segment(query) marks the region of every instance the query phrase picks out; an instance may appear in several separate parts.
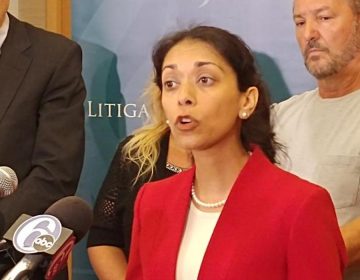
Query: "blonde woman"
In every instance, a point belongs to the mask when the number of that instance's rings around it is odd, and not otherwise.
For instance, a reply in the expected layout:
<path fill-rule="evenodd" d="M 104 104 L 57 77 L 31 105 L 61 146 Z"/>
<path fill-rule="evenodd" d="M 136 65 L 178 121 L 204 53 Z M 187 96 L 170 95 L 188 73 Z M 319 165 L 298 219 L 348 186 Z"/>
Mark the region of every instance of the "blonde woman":
<path fill-rule="evenodd" d="M 147 106 L 150 116 L 148 124 L 136 131 L 120 143 L 113 159 L 107 175 L 99 192 L 94 211 L 94 222 L 90 230 L 88 240 L 88 253 L 90 261 L 95 272 L 100 280 L 107 280 L 124 279 L 126 272 L 131 236 L 134 200 L 141 186 L 146 182 L 162 179 L 173 175 L 191 167 L 192 163 L 191 154 L 178 146 L 171 134 L 161 107 L 161 92 L 152 81 L 145 91 L 144 96 L 148 103 Z"/>

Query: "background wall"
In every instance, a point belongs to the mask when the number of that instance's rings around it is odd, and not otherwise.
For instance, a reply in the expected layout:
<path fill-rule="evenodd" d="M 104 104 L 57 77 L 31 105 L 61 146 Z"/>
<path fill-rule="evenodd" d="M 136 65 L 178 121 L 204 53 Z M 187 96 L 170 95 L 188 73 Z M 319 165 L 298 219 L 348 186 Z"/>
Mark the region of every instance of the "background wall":
<path fill-rule="evenodd" d="M 248 1 L 244 0 L 77 0 L 72 3 L 73 38 L 81 44 L 84 54 L 84 72 L 88 93 L 85 105 L 87 114 L 86 127 L 87 134 L 86 159 L 78 194 L 93 203 L 119 140 L 141 124 L 146 115 L 139 97 L 151 73 L 150 55 L 153 44 L 165 33 L 194 24 L 216 25 L 236 33 L 246 41 L 253 50 L 264 77 L 267 81 L 274 101 L 280 101 L 314 86 L 313 80 L 306 72 L 294 35 L 294 25 L 292 21 L 292 1 L 286 0 L 269 1 L 265 0 Z M 92 274 L 85 256 L 85 241 L 76 249 L 74 267 L 75 279 L 92 279 Z"/>
<path fill-rule="evenodd" d="M 13 14 L 14 16 L 19 17 L 19 6 L 18 2 L 20 1 L 16 0 L 12 0 L 11 2 L 10 0 L 9 11 L 9 12 Z"/>
<path fill-rule="evenodd" d="M 265 0 L 248 1 L 244 0 L 72 0 L 11 0 L 10 12 L 20 18 L 43 28 L 71 36 L 82 46 L 83 52 L 84 76 L 88 92 L 87 99 L 84 105 L 86 110 L 86 151 L 84 167 L 79 185 L 78 194 L 93 204 L 118 142 L 141 124 L 146 117 L 146 111 L 139 97 L 151 73 L 150 55 L 153 44 L 165 33 L 194 24 L 202 24 L 213 25 L 227 29 L 241 36 L 253 50 L 262 73 L 269 86 L 274 101 L 284 100 L 292 95 L 314 87 L 314 81 L 304 68 L 302 59 L 295 40 L 292 18 L 292 1 L 286 0 L 269 1 Z M 74 253 L 74 279 L 96 279 L 89 265 L 84 240 L 77 247 Z"/>
<path fill-rule="evenodd" d="M 42 28 L 46 28 L 46 0 L 25 0 L 27 1 L 19 0 L 10 0 L 10 6 L 9 10 L 11 13 L 25 21 L 30 22 L 35 25 Z"/>
<path fill-rule="evenodd" d="M 38 27 L 46 29 L 50 31 L 62 34 L 68 37 L 71 37 L 71 0 L 10 0 L 9 12 L 15 16 L 22 20 L 30 23 Z"/>

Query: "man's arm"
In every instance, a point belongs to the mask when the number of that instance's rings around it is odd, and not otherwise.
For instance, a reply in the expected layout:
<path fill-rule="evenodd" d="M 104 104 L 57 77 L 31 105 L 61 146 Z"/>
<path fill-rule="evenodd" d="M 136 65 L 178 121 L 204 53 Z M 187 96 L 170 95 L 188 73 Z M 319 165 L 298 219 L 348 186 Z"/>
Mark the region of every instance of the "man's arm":
<path fill-rule="evenodd" d="M 341 227 L 341 231 L 345 244 L 347 252 L 348 258 L 348 266 L 351 266 L 360 265 L 360 218 L 358 218 Z"/>

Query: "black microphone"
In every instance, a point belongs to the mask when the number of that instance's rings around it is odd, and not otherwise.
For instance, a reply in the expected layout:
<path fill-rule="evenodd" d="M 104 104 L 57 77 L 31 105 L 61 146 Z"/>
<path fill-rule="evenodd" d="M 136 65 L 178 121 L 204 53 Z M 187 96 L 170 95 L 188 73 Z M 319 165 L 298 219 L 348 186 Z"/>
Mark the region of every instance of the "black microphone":
<path fill-rule="evenodd" d="M 9 195 L 15 191 L 17 187 L 18 183 L 18 179 L 14 170 L 9 167 L 5 166 L 1 166 L 0 169 L 0 198 Z"/>
<path fill-rule="evenodd" d="M 16 280 L 31 279 L 32 275 L 40 268 L 44 272 L 44 279 L 49 280 L 53 279 L 59 271 L 65 267 L 67 259 L 75 243 L 79 241 L 86 233 L 89 229 L 92 223 L 93 214 L 91 208 L 88 203 L 78 197 L 70 196 L 59 200 L 50 206 L 43 215 L 31 217 L 25 214 L 21 215 L 5 234 L 4 238 L 11 241 L 16 250 L 25 254 L 21 260 L 9 271 L 5 275 L 1 280 Z"/>
<path fill-rule="evenodd" d="M 9 264 L 13 266 L 16 262 L 15 258 L 12 253 L 13 252 L 13 248 L 11 244 L 11 242 L 9 242 L 4 239 L 0 240 L 0 272 L 1 276 L 5 271 L 9 269 Z"/>

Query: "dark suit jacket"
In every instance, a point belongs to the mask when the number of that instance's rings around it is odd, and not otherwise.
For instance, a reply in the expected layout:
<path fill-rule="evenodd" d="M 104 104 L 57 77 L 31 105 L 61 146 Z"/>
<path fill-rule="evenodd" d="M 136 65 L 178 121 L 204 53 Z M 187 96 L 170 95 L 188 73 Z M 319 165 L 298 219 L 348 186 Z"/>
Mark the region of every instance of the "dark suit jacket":
<path fill-rule="evenodd" d="M 206 280 L 240 279 L 249 280 L 317 280 L 321 279 L 332 280 L 341 280 L 346 261 L 345 248 L 338 227 L 334 209 L 329 194 L 323 189 L 282 170 L 270 163 L 260 150 L 256 149 L 239 175 L 233 187 L 216 225 L 203 259 L 198 278 Z M 195 169 L 192 169 L 181 174 L 156 182 L 146 184 L 139 192 L 135 206 L 135 215 L 127 279 L 168 279 L 175 279 L 177 256 L 181 242 L 190 202 L 190 191 Z"/>
<path fill-rule="evenodd" d="M 7 229 L 21 213 L 26 213 L 32 215 L 43 213 L 52 203 L 62 197 L 75 194 L 83 162 L 84 148 L 84 118 L 83 103 L 85 96 L 85 89 L 81 74 L 82 68 L 82 57 L 80 47 L 74 42 L 61 36 L 36 28 L 9 15 L 10 21 L 9 32 L 1 49 L 0 62 L 0 165 L 12 167 L 19 178 L 19 185 L 17 190 L 11 195 L 0 199 L 0 214 L 4 219 L 3 232 Z"/>

